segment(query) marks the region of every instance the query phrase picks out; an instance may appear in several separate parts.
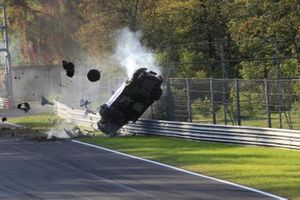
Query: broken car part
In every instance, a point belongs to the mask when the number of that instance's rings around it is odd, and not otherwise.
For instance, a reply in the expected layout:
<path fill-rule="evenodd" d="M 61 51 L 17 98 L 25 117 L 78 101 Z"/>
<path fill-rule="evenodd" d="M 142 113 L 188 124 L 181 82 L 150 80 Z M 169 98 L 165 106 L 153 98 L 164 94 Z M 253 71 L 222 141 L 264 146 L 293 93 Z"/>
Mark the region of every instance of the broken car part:
<path fill-rule="evenodd" d="M 46 97 L 41 96 L 42 99 L 41 104 L 43 106 L 49 104 L 49 105 L 53 105 L 55 104 L 49 101 L 47 100 L 49 99 L 44 98 Z"/>
<path fill-rule="evenodd" d="M 63 67 L 63 69 L 66 70 L 66 75 L 69 77 L 73 77 L 75 71 L 74 68 L 75 68 L 73 63 L 72 62 L 68 62 L 64 60 L 62 61 Z"/>
<path fill-rule="evenodd" d="M 21 103 L 17 105 L 17 108 L 25 112 L 26 114 L 31 108 L 29 104 L 30 103 L 25 102 L 26 103 Z"/>

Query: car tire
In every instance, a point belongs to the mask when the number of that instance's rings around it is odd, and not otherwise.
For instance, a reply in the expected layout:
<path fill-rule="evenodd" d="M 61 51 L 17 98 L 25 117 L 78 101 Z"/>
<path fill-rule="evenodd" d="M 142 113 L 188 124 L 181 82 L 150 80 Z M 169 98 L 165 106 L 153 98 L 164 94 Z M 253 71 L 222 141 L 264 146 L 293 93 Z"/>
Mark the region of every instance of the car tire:
<path fill-rule="evenodd" d="M 141 78 L 144 74 L 146 72 L 147 68 L 141 68 L 137 70 L 133 75 L 132 81 L 134 82 Z"/>
<path fill-rule="evenodd" d="M 105 104 L 101 106 L 100 111 L 100 115 L 104 118 L 108 118 L 110 114 L 110 110 L 108 106 Z"/>

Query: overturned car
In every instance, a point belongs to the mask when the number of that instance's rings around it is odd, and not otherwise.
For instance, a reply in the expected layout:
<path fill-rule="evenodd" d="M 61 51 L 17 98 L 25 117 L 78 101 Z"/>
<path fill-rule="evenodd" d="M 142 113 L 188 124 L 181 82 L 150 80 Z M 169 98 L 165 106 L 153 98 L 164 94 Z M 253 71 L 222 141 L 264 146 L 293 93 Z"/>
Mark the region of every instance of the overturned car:
<path fill-rule="evenodd" d="M 130 121 L 135 122 L 146 110 L 155 101 L 159 99 L 162 93 L 161 87 L 162 81 L 162 77 L 154 72 L 152 71 L 147 72 L 147 68 L 141 68 L 136 71 L 131 78 L 122 84 L 109 100 L 107 103 L 102 105 L 100 109 L 100 113 L 101 119 L 97 124 L 99 129 L 107 135 L 114 136 L 119 129 Z"/>

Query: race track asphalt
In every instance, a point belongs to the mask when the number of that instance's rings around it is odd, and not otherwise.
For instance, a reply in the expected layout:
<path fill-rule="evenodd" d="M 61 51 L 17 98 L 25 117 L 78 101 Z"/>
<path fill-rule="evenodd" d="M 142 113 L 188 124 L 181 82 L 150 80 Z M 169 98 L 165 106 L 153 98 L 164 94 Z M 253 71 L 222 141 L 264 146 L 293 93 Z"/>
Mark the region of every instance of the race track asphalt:
<path fill-rule="evenodd" d="M 276 198 L 252 191 L 206 178 L 193 175 L 167 167 L 100 149 L 73 142 L 51 141 L 44 142 L 30 141 L 16 141 L 4 140 L 0 142 L 0 199 L 18 200 L 41 199 L 70 199 L 74 200 L 97 199 L 107 199 L 111 200 L 120 199 L 136 200 L 153 199 L 194 199 L 215 200 L 234 199 L 242 200 L 257 199 L 255 200 L 270 199 L 276 199 Z"/>

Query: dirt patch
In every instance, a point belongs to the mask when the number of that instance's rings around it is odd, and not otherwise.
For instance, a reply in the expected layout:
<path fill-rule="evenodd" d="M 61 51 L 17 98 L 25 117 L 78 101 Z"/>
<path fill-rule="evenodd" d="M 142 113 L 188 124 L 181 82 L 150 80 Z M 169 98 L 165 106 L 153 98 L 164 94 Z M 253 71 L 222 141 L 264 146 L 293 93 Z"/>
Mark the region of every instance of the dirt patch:
<path fill-rule="evenodd" d="M 40 131 L 27 128 L 10 128 L 2 127 L 0 130 L 0 140 L 33 140 L 41 142 L 42 141 L 51 141 L 62 140 L 62 139 L 54 137 L 55 136 L 49 137 L 48 134 L 41 132 Z"/>

